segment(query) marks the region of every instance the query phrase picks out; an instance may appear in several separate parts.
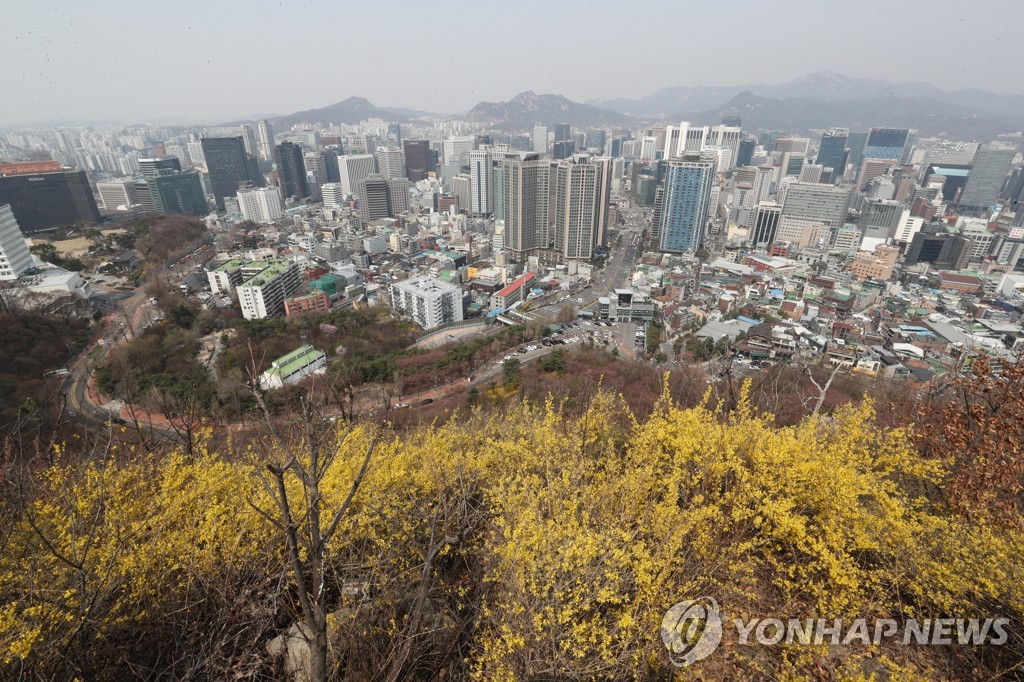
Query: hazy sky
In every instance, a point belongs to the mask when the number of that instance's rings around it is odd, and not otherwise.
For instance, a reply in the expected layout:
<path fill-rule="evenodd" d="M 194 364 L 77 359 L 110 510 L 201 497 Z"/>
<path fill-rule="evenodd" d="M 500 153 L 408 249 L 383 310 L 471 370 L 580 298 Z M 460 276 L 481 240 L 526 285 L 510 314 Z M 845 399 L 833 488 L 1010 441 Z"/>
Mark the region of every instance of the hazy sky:
<path fill-rule="evenodd" d="M 1004 93 L 1024 91 L 1020 68 L 1024 60 L 1024 0 L 838 2 L 834 0 L 720 1 L 689 0 L 629 2 L 446 0 L 412 2 L 181 0 L 162 2 L 107 0 L 9 0 L 3 5 L 4 57 L 0 73 L 0 125 L 92 120 L 135 122 L 180 119 L 209 123 L 258 114 L 281 114 L 330 104 L 356 94 L 378 105 L 447 112 L 465 111 L 480 100 L 505 100 L 524 90 L 559 93 L 575 100 L 643 96 L 668 85 L 781 84 L 808 73 L 829 70 L 851 76 L 929 82 L 945 89 L 975 87 Z"/>

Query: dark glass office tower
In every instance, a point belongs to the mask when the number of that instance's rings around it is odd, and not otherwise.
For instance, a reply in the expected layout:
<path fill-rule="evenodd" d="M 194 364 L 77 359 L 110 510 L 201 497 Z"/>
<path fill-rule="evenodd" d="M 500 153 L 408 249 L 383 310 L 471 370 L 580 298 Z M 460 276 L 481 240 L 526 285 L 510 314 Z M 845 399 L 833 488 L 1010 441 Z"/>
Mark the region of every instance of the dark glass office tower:
<path fill-rule="evenodd" d="M 275 147 L 275 161 L 277 165 L 278 176 L 284 197 L 290 197 L 300 199 L 310 195 L 303 159 L 303 152 L 302 147 L 291 142 L 284 142 Z"/>
<path fill-rule="evenodd" d="M 837 130 L 833 129 L 823 134 L 817 156 L 816 163 L 823 166 L 823 171 L 821 179 L 822 183 L 834 183 L 843 177 L 849 157 L 849 151 L 847 145 L 849 134 L 848 130 Z"/>
<path fill-rule="evenodd" d="M 58 172 L 50 172 L 0 176 L 0 204 L 8 204 L 23 233 L 28 235 L 78 223 L 95 224 L 100 221 L 100 215 L 86 175 L 84 171 L 63 170 Z"/>
<path fill-rule="evenodd" d="M 259 169 L 258 160 L 246 153 L 242 136 L 226 138 L 203 138 L 201 142 L 217 208 L 224 211 L 224 197 L 235 197 L 241 185 L 246 184 L 256 187 L 264 187 L 263 176 Z"/>
<path fill-rule="evenodd" d="M 435 167 L 428 140 L 407 140 L 403 143 L 406 171 L 406 177 L 411 181 L 415 182 L 426 179 L 428 173 L 435 171 Z"/>

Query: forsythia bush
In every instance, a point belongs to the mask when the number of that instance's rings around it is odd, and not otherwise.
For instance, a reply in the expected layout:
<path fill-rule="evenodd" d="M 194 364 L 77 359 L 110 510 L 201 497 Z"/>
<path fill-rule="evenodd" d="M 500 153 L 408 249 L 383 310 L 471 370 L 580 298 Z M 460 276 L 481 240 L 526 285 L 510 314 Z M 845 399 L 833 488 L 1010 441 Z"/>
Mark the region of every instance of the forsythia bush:
<path fill-rule="evenodd" d="M 516 405 L 501 413 L 473 413 L 444 425 L 391 437 L 374 451 L 370 469 L 327 555 L 334 571 L 329 588 L 340 608 L 383 608 L 384 618 L 337 618 L 333 626 L 349 628 L 335 652 L 335 674 L 355 678 L 355 659 L 384 661 L 403 636 L 403 606 L 418 584 L 427 549 L 443 531 L 458 537 L 441 550 L 429 576 L 431 601 L 455 626 L 445 631 L 452 642 L 409 675 L 430 678 L 445 670 L 472 679 L 628 679 L 673 673 L 658 630 L 665 610 L 679 600 L 714 596 L 728 617 L 835 618 L 1009 617 L 1018 629 L 1024 608 L 1024 537 L 1014 526 L 964 522 L 941 502 L 947 463 L 920 458 L 906 432 L 879 428 L 869 404 L 781 429 L 746 405 L 723 418 L 712 405 L 682 410 L 664 397 L 650 419 L 635 421 L 614 396 L 600 394 L 582 415 L 567 417 L 554 405 Z M 280 675 L 263 646 L 293 621 L 295 611 L 280 531 L 256 510 L 270 508 L 266 492 L 253 472 L 269 454 L 253 449 L 217 454 L 202 448 L 197 456 L 139 457 L 119 466 L 59 456 L 56 464 L 17 486 L 27 502 L 3 520 L 0 537 L 0 679 L 29 675 L 102 679 Z M 686 679 L 865 679 L 880 669 L 901 679 L 958 679 L 996 675 L 1021 657 L 1020 630 L 1002 647 L 808 646 L 742 647 L 727 635 L 714 656 L 676 673 Z M 373 430 L 358 426 L 346 440 L 321 489 L 326 519 L 347 494 Z M 298 485 L 288 493 L 301 509 L 308 503 Z"/>

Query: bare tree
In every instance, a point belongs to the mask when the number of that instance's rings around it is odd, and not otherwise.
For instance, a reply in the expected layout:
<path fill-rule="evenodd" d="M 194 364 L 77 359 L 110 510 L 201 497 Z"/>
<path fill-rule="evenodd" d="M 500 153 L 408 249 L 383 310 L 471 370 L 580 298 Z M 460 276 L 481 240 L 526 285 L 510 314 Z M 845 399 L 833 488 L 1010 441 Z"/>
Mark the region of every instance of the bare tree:
<path fill-rule="evenodd" d="M 340 452 L 345 448 L 354 426 L 352 422 L 336 444 L 331 444 L 318 430 L 314 407 L 305 399 L 299 401 L 305 451 L 301 457 L 278 430 L 261 390 L 255 360 L 250 375 L 252 392 L 265 418 L 269 433 L 279 457 L 275 463 L 269 456 L 255 472 L 273 507 L 267 510 L 253 504 L 254 509 L 275 526 L 283 535 L 288 566 L 297 595 L 303 634 L 309 646 L 308 677 L 313 682 L 324 682 L 327 676 L 328 635 L 326 582 L 327 548 L 350 509 L 369 468 L 373 453 L 384 431 L 390 405 L 390 395 L 386 397 L 377 426 L 345 498 L 329 520 L 324 517 L 321 484 Z M 306 508 L 300 513 L 287 492 L 290 477 L 301 484 Z"/>

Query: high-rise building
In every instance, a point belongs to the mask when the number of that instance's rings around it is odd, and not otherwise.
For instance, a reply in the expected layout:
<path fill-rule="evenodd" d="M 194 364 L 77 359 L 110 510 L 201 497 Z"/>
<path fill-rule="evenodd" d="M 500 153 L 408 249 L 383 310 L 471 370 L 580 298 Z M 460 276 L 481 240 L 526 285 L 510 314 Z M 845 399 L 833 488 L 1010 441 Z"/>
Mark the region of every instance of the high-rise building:
<path fill-rule="evenodd" d="M 817 164 L 823 167 L 821 182 L 836 184 L 843 178 L 850 153 L 847 144 L 850 130 L 842 128 L 833 128 L 823 133 L 816 160 Z"/>
<path fill-rule="evenodd" d="M 869 131 L 863 153 L 863 158 L 888 159 L 898 161 L 900 165 L 906 164 L 909 160 L 916 138 L 917 131 L 912 129 L 886 128 L 873 128 Z"/>
<path fill-rule="evenodd" d="M 764 201 L 758 204 L 756 209 L 751 236 L 749 242 L 757 248 L 769 248 L 774 242 L 777 235 L 778 227 L 782 211 L 782 207 L 778 203 Z"/>
<path fill-rule="evenodd" d="M 459 173 L 452 180 L 452 191 L 456 198 L 460 211 L 464 213 L 469 212 L 471 204 L 471 180 L 469 174 Z"/>
<path fill-rule="evenodd" d="M 569 158 L 575 154 L 575 143 L 569 139 L 565 141 L 557 141 L 552 143 L 552 156 L 554 160 L 561 160 Z"/>
<path fill-rule="evenodd" d="M 240 210 L 245 219 L 262 224 L 270 224 L 283 217 L 283 210 L 280 197 L 277 188 L 266 187 L 264 188 L 250 188 L 239 190 L 236 194 Z"/>
<path fill-rule="evenodd" d="M 375 153 L 378 172 L 387 179 L 406 178 L 405 163 L 402 149 L 394 146 L 378 147 Z"/>
<path fill-rule="evenodd" d="M 286 198 L 300 199 L 310 196 L 310 191 L 307 180 L 302 147 L 291 142 L 283 142 L 275 147 L 274 157 L 277 167 L 279 181 L 282 195 Z"/>
<path fill-rule="evenodd" d="M 753 194 L 751 206 L 756 206 L 762 202 L 767 201 L 771 194 L 772 181 L 774 176 L 774 167 L 766 164 L 758 167 L 756 170 L 753 186 Z"/>
<path fill-rule="evenodd" d="M 301 288 L 303 280 L 298 265 L 294 262 L 282 259 L 267 260 L 269 261 L 249 263 L 242 267 L 245 278 L 236 289 L 244 319 L 259 319 L 284 314 L 284 300 Z M 267 187 L 265 191 L 277 191 Z"/>
<path fill-rule="evenodd" d="M 801 218 L 821 221 L 829 226 L 841 225 L 845 223 L 852 194 L 850 189 L 828 185 L 795 182 L 789 185 L 785 195 L 782 212 L 784 217 Z"/>
<path fill-rule="evenodd" d="M 145 178 L 150 201 L 155 212 L 165 215 L 179 214 L 197 216 L 207 215 L 208 207 L 198 173 L 194 171 L 186 172 L 177 172 L 163 169 L 157 176 Z"/>
<path fill-rule="evenodd" d="M 504 248 L 509 251 L 514 261 L 521 262 L 532 252 L 547 248 L 549 244 L 548 231 L 549 219 L 550 163 L 534 153 L 508 155 L 502 160 L 504 180 L 504 211 L 505 219 Z"/>
<path fill-rule="evenodd" d="M 739 166 L 750 165 L 757 143 L 757 139 L 750 137 L 743 137 L 740 141 L 738 148 L 736 163 Z"/>
<path fill-rule="evenodd" d="M 251 126 L 244 124 L 240 126 L 240 128 L 245 152 L 254 158 L 258 158 L 259 152 L 259 145 L 255 134 Z"/>
<path fill-rule="evenodd" d="M 340 183 L 332 182 L 321 186 L 322 201 L 325 208 L 335 208 L 344 205 L 344 195 Z"/>
<path fill-rule="evenodd" d="M 9 205 L 0 205 L 0 281 L 15 280 L 33 268 L 33 259 L 16 219 Z"/>
<path fill-rule="evenodd" d="M 0 204 L 8 204 L 23 234 L 30 235 L 76 224 L 97 224 L 100 220 L 99 212 L 85 172 L 62 169 L 56 164 L 57 170 L 49 172 L 24 172 L 19 169 L 27 167 L 20 164 L 10 164 L 0 168 Z"/>
<path fill-rule="evenodd" d="M 737 161 L 739 154 L 739 147 L 742 136 L 741 128 L 724 125 L 720 125 L 709 128 L 705 147 L 721 147 L 728 148 L 731 152 L 729 159 L 729 165 L 724 167 L 720 166 L 719 169 L 723 172 L 728 170 L 737 166 Z"/>
<path fill-rule="evenodd" d="M 538 125 L 533 128 L 533 151 L 536 153 L 543 154 L 547 153 L 548 143 L 548 130 L 546 126 Z"/>
<path fill-rule="evenodd" d="M 397 146 L 402 146 L 402 136 L 400 123 L 394 122 L 389 122 L 387 128 L 387 132 L 388 140 L 393 142 Z"/>
<path fill-rule="evenodd" d="M 821 182 L 824 168 L 819 164 L 812 164 L 804 163 L 800 171 L 799 178 L 800 182 L 814 183 L 816 184 Z"/>
<path fill-rule="evenodd" d="M 201 142 L 217 209 L 224 210 L 224 198 L 236 196 L 240 188 L 247 185 L 261 188 L 264 184 L 257 160 L 245 151 L 244 139 L 240 136 L 227 138 L 202 138 Z"/>
<path fill-rule="evenodd" d="M 388 217 L 391 213 L 388 192 L 387 179 L 381 175 L 375 173 L 357 183 L 356 192 L 359 198 L 359 210 L 361 218 L 365 222 Z"/>
<path fill-rule="evenodd" d="M 138 198 L 135 192 L 135 183 L 132 181 L 123 181 L 117 181 L 97 182 L 96 185 L 104 210 L 109 211 L 117 210 L 122 206 L 126 208 L 138 203 Z"/>
<path fill-rule="evenodd" d="M 139 171 L 143 178 L 155 177 L 165 170 L 176 171 L 180 172 L 182 169 L 179 158 L 173 157 L 158 157 L 152 158 L 138 159 Z"/>
<path fill-rule="evenodd" d="M 470 169 L 470 202 L 469 211 L 473 216 L 484 217 L 491 215 L 493 208 L 493 199 L 491 189 L 492 171 L 492 157 L 489 151 L 476 150 L 469 153 Z"/>
<path fill-rule="evenodd" d="M 905 206 L 898 201 L 882 199 L 873 199 L 866 202 L 862 211 L 859 222 L 864 238 L 887 240 L 893 237 L 903 218 L 904 214 L 908 213 Z"/>
<path fill-rule="evenodd" d="M 426 179 L 428 173 L 436 171 L 428 140 L 405 140 L 403 145 L 407 178 L 412 182 L 416 182 Z"/>
<path fill-rule="evenodd" d="M 599 154 L 603 154 L 605 149 L 607 137 L 606 131 L 602 130 L 591 130 L 586 132 L 585 143 L 585 147 L 589 150 Z"/>
<path fill-rule="evenodd" d="M 569 159 L 561 161 L 553 167 L 552 187 L 551 224 L 555 249 L 559 250 L 562 260 L 585 259 L 593 258 L 594 248 L 601 243 L 607 223 L 610 188 L 610 159 L 592 159 L 584 155 L 577 155 Z"/>
<path fill-rule="evenodd" d="M 572 140 L 570 124 L 566 123 L 556 123 L 553 128 L 554 132 L 554 142 Z"/>
<path fill-rule="evenodd" d="M 981 145 L 975 155 L 970 173 L 959 201 L 959 212 L 975 215 L 982 215 L 996 202 L 1006 182 L 1016 150 L 1012 145 L 997 142 Z"/>
<path fill-rule="evenodd" d="M 710 212 L 712 191 L 715 186 L 717 170 L 715 157 L 699 153 L 685 153 L 669 161 L 669 173 L 666 181 L 660 233 L 660 247 L 662 251 L 683 252 L 695 252 L 703 246 Z"/>
<path fill-rule="evenodd" d="M 270 162 L 274 160 L 275 142 L 272 127 L 269 121 L 265 119 L 260 119 L 257 124 L 257 130 L 259 157 L 261 161 Z"/>
<path fill-rule="evenodd" d="M 338 156 L 339 180 L 343 191 L 346 195 L 356 193 L 355 187 L 358 182 L 367 178 L 375 171 L 375 160 L 373 155 L 367 154 Z"/>

